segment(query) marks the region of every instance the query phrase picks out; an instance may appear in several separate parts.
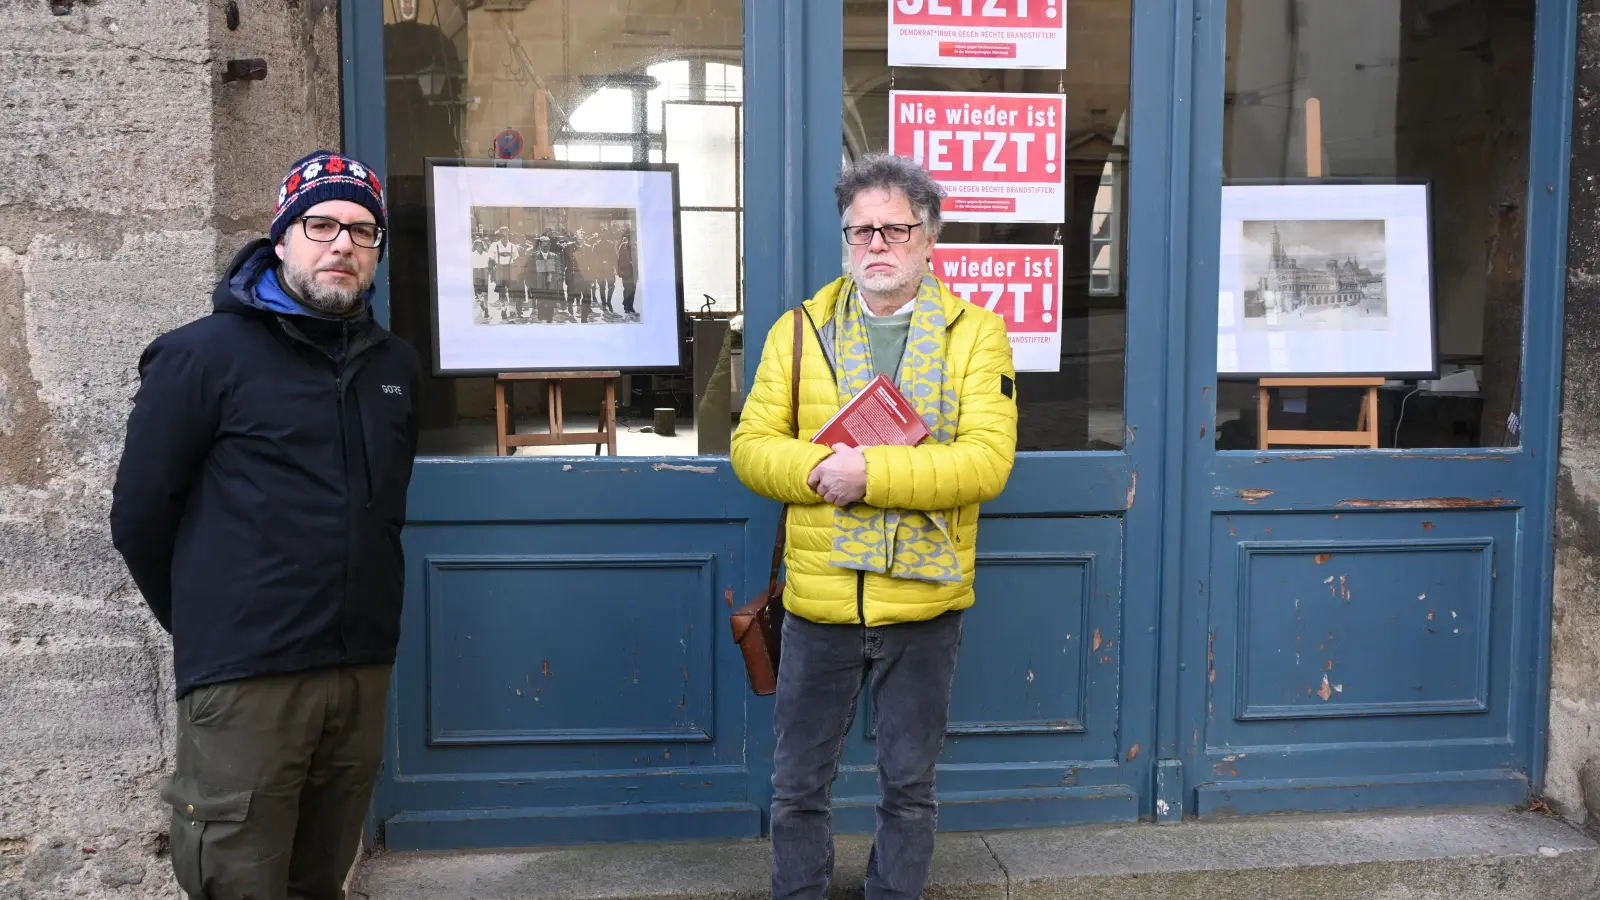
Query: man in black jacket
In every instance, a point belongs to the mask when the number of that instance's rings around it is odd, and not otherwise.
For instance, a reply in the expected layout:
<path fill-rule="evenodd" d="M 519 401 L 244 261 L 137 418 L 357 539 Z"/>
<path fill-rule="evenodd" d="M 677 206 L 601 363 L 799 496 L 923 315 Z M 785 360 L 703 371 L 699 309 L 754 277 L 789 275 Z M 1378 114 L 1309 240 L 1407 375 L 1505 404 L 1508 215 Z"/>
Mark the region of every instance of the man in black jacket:
<path fill-rule="evenodd" d="M 173 635 L 178 702 L 175 772 L 163 795 L 173 808 L 171 854 L 180 885 L 191 897 L 336 898 L 354 858 L 381 756 L 387 690 L 397 643 L 404 576 L 400 536 L 417 437 L 418 361 L 412 348 L 374 323 L 368 301 L 387 230 L 378 176 L 353 159 L 322 150 L 297 162 L 282 184 L 269 236 L 242 249 L 213 294 L 214 313 L 159 337 L 144 352 L 110 516 L 114 542 L 159 623 Z"/>

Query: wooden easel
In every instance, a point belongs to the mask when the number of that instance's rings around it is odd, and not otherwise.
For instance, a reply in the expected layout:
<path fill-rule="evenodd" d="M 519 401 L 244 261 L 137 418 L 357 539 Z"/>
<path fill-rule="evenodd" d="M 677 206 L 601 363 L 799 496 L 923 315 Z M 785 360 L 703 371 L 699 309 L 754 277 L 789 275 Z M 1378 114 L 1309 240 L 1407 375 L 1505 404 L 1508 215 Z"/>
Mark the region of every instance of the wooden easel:
<path fill-rule="evenodd" d="M 556 446 L 594 444 L 597 455 L 603 443 L 610 456 L 617 456 L 616 381 L 622 373 L 615 371 L 583 372 L 503 373 L 496 375 L 495 389 L 497 455 L 504 456 L 518 446 Z M 565 381 L 595 381 L 605 381 L 605 397 L 601 412 L 600 431 L 569 433 L 565 431 L 562 388 Z M 542 434 L 516 434 L 513 401 L 513 388 L 516 382 L 545 381 L 547 388 L 549 432 Z"/>
<path fill-rule="evenodd" d="M 549 93 L 541 81 L 534 95 L 534 138 L 530 151 L 530 160 L 553 160 L 555 157 L 550 137 L 549 116 Z"/>
<path fill-rule="evenodd" d="M 1258 383 L 1258 449 L 1267 450 L 1273 445 L 1322 446 L 1378 447 L 1378 389 L 1386 380 L 1380 377 L 1322 378 L 1261 378 Z M 1268 422 L 1271 389 L 1286 388 L 1338 387 L 1366 389 L 1355 430 L 1338 430 L 1320 431 L 1285 429 L 1271 429 Z M 1323 150 L 1319 100 L 1313 97 L 1306 100 L 1306 157 L 1308 178 L 1321 178 L 1323 173 L 1322 160 Z"/>
<path fill-rule="evenodd" d="M 1262 378 L 1258 384 L 1258 448 L 1264 450 L 1272 445 L 1321 446 L 1325 445 L 1378 448 L 1378 389 L 1385 381 L 1380 377 L 1363 378 Z M 1365 387 L 1366 393 L 1361 408 L 1356 429 L 1347 431 L 1337 430 L 1320 431 L 1284 429 L 1271 429 L 1268 424 L 1271 389 L 1284 387 Z"/>

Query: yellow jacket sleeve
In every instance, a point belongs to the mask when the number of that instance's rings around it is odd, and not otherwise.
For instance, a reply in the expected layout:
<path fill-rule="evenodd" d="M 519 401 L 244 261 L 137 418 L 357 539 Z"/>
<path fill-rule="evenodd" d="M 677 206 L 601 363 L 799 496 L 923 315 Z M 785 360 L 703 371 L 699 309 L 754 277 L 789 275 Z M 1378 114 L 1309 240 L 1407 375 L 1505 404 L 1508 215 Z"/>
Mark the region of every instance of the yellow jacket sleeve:
<path fill-rule="evenodd" d="M 979 330 L 966 365 L 959 401 L 959 416 L 955 440 L 948 444 L 925 443 L 916 447 L 880 446 L 865 449 L 868 483 L 864 502 L 874 507 L 930 511 L 945 510 L 991 500 L 1003 491 L 1012 468 L 1016 446 L 1017 410 L 1014 386 L 1014 367 L 1009 340 L 1003 319 L 993 314 L 980 314 Z"/>
<path fill-rule="evenodd" d="M 759 494 L 785 503 L 812 504 L 821 502 L 820 496 L 809 487 L 808 478 L 814 467 L 833 452 L 829 449 L 794 437 L 799 410 L 793 408 L 791 393 L 793 358 L 793 325 L 790 312 L 781 317 L 768 334 L 754 381 L 746 397 L 739 426 L 732 439 L 731 460 L 735 472 L 746 487 Z M 822 359 L 803 359 L 802 366 L 826 366 Z"/>

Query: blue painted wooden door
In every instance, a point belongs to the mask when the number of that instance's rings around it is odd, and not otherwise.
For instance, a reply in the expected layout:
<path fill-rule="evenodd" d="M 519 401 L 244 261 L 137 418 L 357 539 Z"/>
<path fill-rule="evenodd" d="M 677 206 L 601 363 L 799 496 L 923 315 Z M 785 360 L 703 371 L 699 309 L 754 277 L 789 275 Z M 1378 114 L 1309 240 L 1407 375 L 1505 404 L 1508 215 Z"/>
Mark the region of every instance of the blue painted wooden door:
<path fill-rule="evenodd" d="M 1004 496 L 985 507 L 979 538 L 979 600 L 969 617 L 939 781 L 946 830 L 1251 812 L 1510 800 L 1537 783 L 1543 744 L 1536 718 L 1546 630 L 1561 268 L 1559 254 L 1531 255 L 1526 343 L 1529 347 L 1521 449 L 1471 452 L 1217 453 L 1213 439 L 1217 271 L 1224 0 L 1141 0 L 1134 2 L 1124 449 L 1111 452 L 1022 454 Z M 764 582 L 777 508 L 740 487 L 726 459 L 422 459 L 418 462 L 406 534 L 407 598 L 384 770 L 373 813 L 392 849 L 761 835 L 772 775 L 771 701 L 750 695 L 725 614 Z M 747 333 L 757 334 L 839 271 L 839 238 L 831 190 L 840 157 L 843 0 L 745 1 Z M 367 160 L 384 159 L 381 18 L 375 4 L 344 2 L 347 147 Z M 1537 104 L 1529 242 L 1562 247 L 1566 109 L 1554 99 Z M 876 793 L 869 708 L 850 735 L 836 796 L 841 829 L 867 830 Z M 1539 80 L 1559 84 L 1571 65 L 1571 3 L 1540 4 Z M 1452 623 L 1429 633 L 1427 611 Z"/>
<path fill-rule="evenodd" d="M 1566 180 L 1574 9 L 1561 0 L 1538 3 L 1527 238 L 1521 446 L 1514 449 L 1410 451 L 1215 451 L 1219 232 L 1222 169 L 1226 0 L 1193 0 L 1192 76 L 1180 96 L 1191 111 L 1184 128 L 1193 146 L 1174 199 L 1187 201 L 1187 227 L 1175 220 L 1172 246 L 1185 256 L 1190 301 L 1170 308 L 1174 359 L 1183 359 L 1187 376 L 1169 398 L 1170 433 L 1182 452 L 1181 488 L 1171 494 L 1171 528 L 1181 535 L 1162 564 L 1180 576 L 1168 582 L 1162 624 L 1178 663 L 1174 699 L 1164 695 L 1161 754 L 1184 762 L 1183 790 L 1165 799 L 1203 815 L 1521 802 L 1539 783 L 1551 565 L 1550 534 L 1557 426 Z"/>
<path fill-rule="evenodd" d="M 388 722 L 386 757 L 369 831 L 393 849 L 501 847 L 557 843 L 753 836 L 762 833 L 771 728 L 764 704 L 750 694 L 727 622 L 729 607 L 755 591 L 777 512 L 740 487 L 726 459 L 588 457 L 558 459 L 523 457 L 421 458 L 415 468 L 405 531 L 406 595 Z M 774 4 L 749 2 L 748 181 L 749 269 L 783 269 L 793 229 L 784 213 L 788 162 L 782 56 Z M 347 0 L 342 7 L 347 147 L 373 164 L 385 159 L 383 9 L 365 0 Z M 375 304 L 385 312 L 384 277 Z"/>
<path fill-rule="evenodd" d="M 966 614 L 965 635 L 951 700 L 951 722 L 938 773 L 941 829 L 957 830 L 1130 820 L 1153 812 L 1160 504 L 1140 497 L 1161 493 L 1164 314 L 1168 286 L 1160 248 L 1165 230 L 1173 28 L 1170 6 L 1134 4 L 1134 54 L 1127 320 L 1126 434 L 1123 451 L 1021 453 L 1004 495 L 983 509 L 978 542 L 977 604 Z M 789 306 L 838 274 L 840 224 L 830 195 L 840 154 L 844 4 L 839 0 L 783 4 L 781 17 L 763 22 L 789 50 L 781 65 L 790 130 L 800 167 L 786 171 L 785 217 L 794 229 L 783 268 L 751 269 L 750 314 L 759 334 Z M 872 708 L 864 702 L 845 743 L 840 776 L 833 793 L 838 829 L 870 832 L 878 795 Z M 770 756 L 770 736 L 751 733 L 752 772 L 757 751 Z M 751 726 L 768 728 L 766 704 Z"/>
<path fill-rule="evenodd" d="M 1125 430 L 1120 451 L 1020 453 L 1006 492 L 983 510 L 978 541 L 977 603 L 967 614 L 966 633 L 951 703 L 951 724 L 938 774 L 941 830 L 962 830 L 1130 820 L 1154 815 L 1161 575 L 1163 467 L 1167 464 L 1163 402 L 1169 334 L 1164 326 L 1172 276 L 1164 248 L 1169 227 L 1177 22 L 1171 3 L 1133 2 L 1126 300 Z M 836 820 L 846 830 L 870 831 L 877 794 L 871 707 L 867 707 L 847 739 L 840 782 L 835 788 Z M 839 85 L 815 82 L 840 71 L 838 48 L 806 76 L 817 92 L 817 122 L 837 122 Z M 838 222 L 819 190 L 832 178 L 833 158 L 822 158 L 818 173 L 816 246 L 834 249 Z M 840 3 L 804 3 L 817 17 L 815 31 L 837 42 Z M 812 284 L 838 268 L 834 258 L 818 258 Z"/>
<path fill-rule="evenodd" d="M 777 508 L 741 488 L 726 459 L 549 459 L 543 458 L 420 459 L 405 533 L 407 597 L 390 714 L 388 756 L 374 811 L 388 846 L 397 849 L 757 835 L 764 831 L 771 776 L 771 702 L 751 695 L 726 623 L 728 608 L 764 584 Z M 1133 182 L 1129 220 L 1130 264 L 1126 449 L 1117 452 L 1029 454 L 1019 459 L 1008 491 L 985 509 L 980 535 L 979 605 L 970 615 L 940 778 L 944 828 L 1000 827 L 1130 819 L 1151 811 L 1161 508 L 1151 499 L 1161 486 L 1163 311 L 1169 280 L 1157 249 L 1164 240 L 1173 17 L 1158 4 L 1142 4 L 1134 30 L 1155 49 L 1137 53 L 1131 133 Z M 747 333 L 757 334 L 838 272 L 840 242 L 831 190 L 840 158 L 843 0 L 790 3 L 745 3 Z M 381 16 L 362 1 L 344 5 L 348 145 L 364 159 L 383 160 Z M 876 795 L 869 709 L 852 732 L 837 793 L 841 829 L 867 829 Z"/>

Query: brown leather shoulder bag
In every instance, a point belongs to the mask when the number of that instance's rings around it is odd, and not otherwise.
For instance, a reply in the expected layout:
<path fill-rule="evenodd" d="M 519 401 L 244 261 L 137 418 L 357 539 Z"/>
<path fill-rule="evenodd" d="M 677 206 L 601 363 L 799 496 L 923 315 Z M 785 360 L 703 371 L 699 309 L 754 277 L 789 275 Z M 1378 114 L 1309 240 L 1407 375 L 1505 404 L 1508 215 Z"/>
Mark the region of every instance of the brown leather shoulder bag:
<path fill-rule="evenodd" d="M 790 507 L 785 503 L 779 518 L 768 585 L 764 591 L 733 612 L 730 617 L 733 636 L 742 651 L 751 688 L 758 696 L 769 696 L 776 692 L 780 659 L 784 585 L 779 578 L 785 547 L 787 518 Z M 799 396 L 803 333 L 803 311 L 797 307 L 793 312 L 793 360 L 791 378 L 791 409 L 795 436 L 798 438 Z"/>

